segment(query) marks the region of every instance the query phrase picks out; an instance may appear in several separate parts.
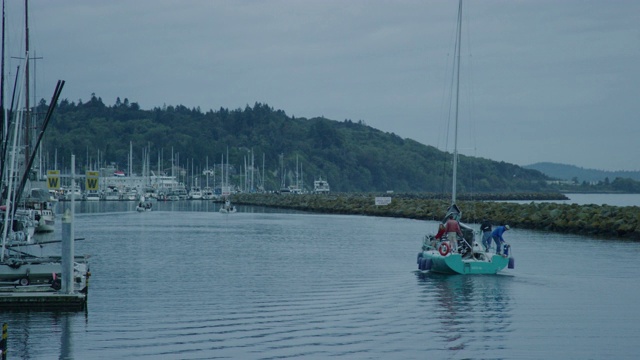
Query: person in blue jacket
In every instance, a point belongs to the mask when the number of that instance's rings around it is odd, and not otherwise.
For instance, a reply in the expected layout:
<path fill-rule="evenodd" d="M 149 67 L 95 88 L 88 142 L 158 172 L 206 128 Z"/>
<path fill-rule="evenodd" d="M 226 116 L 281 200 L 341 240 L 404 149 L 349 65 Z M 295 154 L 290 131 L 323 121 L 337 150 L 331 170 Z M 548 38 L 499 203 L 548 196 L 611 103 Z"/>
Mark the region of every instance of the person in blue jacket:
<path fill-rule="evenodd" d="M 505 241 L 503 237 L 504 232 L 510 229 L 510 225 L 505 225 L 503 226 L 499 226 L 494 229 L 492 233 L 492 237 L 496 245 L 496 254 L 501 254 L 502 244 L 506 242 Z"/>

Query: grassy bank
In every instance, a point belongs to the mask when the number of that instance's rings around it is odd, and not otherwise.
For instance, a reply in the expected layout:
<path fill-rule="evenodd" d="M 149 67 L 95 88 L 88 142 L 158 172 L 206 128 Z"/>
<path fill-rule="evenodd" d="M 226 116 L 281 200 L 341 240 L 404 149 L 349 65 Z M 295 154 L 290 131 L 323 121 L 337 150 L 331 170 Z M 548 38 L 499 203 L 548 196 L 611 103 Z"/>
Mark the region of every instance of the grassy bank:
<path fill-rule="evenodd" d="M 464 223 L 479 223 L 488 218 L 495 224 L 505 224 L 524 229 L 543 230 L 571 234 L 594 235 L 600 237 L 612 237 L 625 239 L 640 240 L 640 207 L 619 207 L 604 205 L 586 205 L 543 203 L 518 204 L 512 203 L 467 200 L 458 202 L 458 206 L 462 209 Z M 449 200 L 433 199 L 417 196 L 391 196 L 393 201 L 387 206 L 375 206 L 374 201 L 375 195 L 367 194 L 296 195 L 262 194 L 234 194 L 231 200 L 236 204 L 247 204 L 315 212 L 341 214 L 355 214 L 428 220 L 441 220 L 449 204 Z"/>

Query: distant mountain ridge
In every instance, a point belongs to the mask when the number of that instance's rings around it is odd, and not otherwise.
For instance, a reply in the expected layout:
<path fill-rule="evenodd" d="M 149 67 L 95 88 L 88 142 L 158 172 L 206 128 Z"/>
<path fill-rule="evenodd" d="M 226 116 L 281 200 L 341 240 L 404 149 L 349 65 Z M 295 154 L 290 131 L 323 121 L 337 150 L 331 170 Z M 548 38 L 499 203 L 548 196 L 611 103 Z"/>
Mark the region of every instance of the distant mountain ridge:
<path fill-rule="evenodd" d="M 589 182 L 594 182 L 603 181 L 607 178 L 611 181 L 617 178 L 627 178 L 640 181 L 640 171 L 608 171 L 591 169 L 587 169 L 571 165 L 547 162 L 541 162 L 524 166 L 522 168 L 537 170 L 550 177 L 562 180 L 570 180 L 577 178 L 580 183 L 584 181 Z"/>

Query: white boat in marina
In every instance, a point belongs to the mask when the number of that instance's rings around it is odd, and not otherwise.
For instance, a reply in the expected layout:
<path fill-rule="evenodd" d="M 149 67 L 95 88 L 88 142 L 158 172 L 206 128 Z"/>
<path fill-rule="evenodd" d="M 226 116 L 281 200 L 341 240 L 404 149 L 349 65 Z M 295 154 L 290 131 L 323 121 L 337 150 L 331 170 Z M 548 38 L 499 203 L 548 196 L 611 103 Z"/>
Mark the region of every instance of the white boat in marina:
<path fill-rule="evenodd" d="M 102 198 L 101 197 L 99 192 L 94 190 L 89 190 L 91 191 L 87 191 L 84 198 L 87 201 L 98 201 Z"/>
<path fill-rule="evenodd" d="M 124 191 L 122 195 L 121 200 L 130 201 L 134 201 L 138 199 L 139 197 L 139 195 L 137 189 L 133 188 L 129 188 Z"/>
<path fill-rule="evenodd" d="M 188 199 L 188 193 L 185 187 L 182 183 L 179 183 L 175 188 L 171 189 L 169 197 L 170 196 L 174 196 L 178 198 L 175 200 L 184 200 Z"/>
<path fill-rule="evenodd" d="M 68 188 L 63 189 L 63 194 L 65 202 L 66 201 L 70 201 L 73 196 L 74 201 L 75 200 L 81 200 L 82 198 L 82 193 L 79 186 L 77 185 L 73 187 L 74 189 L 72 190 Z"/>
<path fill-rule="evenodd" d="M 117 201 L 121 200 L 121 193 L 116 187 L 112 188 L 110 187 L 105 190 L 102 195 L 102 199 L 106 201 Z"/>
<path fill-rule="evenodd" d="M 330 187 L 328 181 L 324 180 L 323 180 L 321 176 L 319 179 L 314 181 L 314 193 L 319 194 L 325 193 L 329 193 L 330 191 Z"/>
<path fill-rule="evenodd" d="M 205 200 L 212 200 L 216 198 L 215 193 L 212 187 L 209 186 L 209 176 L 214 176 L 214 186 L 215 184 L 215 171 L 209 168 L 208 162 L 208 158 L 207 156 L 206 163 L 206 170 L 202 172 L 204 173 L 202 174 L 206 176 L 206 181 L 205 186 L 202 190 L 202 199 Z"/>
<path fill-rule="evenodd" d="M 169 201 L 177 201 L 181 200 L 180 196 L 179 194 L 172 191 L 166 195 L 164 200 Z"/>
<path fill-rule="evenodd" d="M 216 197 L 215 196 L 213 189 L 210 187 L 204 187 L 202 191 L 202 199 L 205 200 L 212 200 Z"/>
<path fill-rule="evenodd" d="M 40 209 L 38 213 L 35 218 L 36 222 L 35 232 L 38 233 L 53 232 L 55 229 L 55 220 L 56 216 L 52 208 L 47 208 L 43 209 Z"/>
<path fill-rule="evenodd" d="M 195 186 L 191 188 L 188 194 L 188 198 L 192 200 L 199 200 L 203 199 L 203 193 L 200 187 Z"/>
<path fill-rule="evenodd" d="M 156 189 L 152 188 L 147 188 L 143 190 L 143 196 L 147 199 L 158 199 L 159 195 L 159 193 Z"/>

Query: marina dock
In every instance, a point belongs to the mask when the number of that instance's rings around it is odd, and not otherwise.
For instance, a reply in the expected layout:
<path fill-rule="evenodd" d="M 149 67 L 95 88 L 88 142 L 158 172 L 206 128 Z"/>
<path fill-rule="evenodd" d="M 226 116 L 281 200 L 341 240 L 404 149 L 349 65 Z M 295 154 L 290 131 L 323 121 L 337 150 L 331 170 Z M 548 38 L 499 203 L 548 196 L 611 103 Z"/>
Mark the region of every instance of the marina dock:
<path fill-rule="evenodd" d="M 53 310 L 77 311 L 86 309 L 87 299 L 87 295 L 83 293 L 65 294 L 54 292 L 0 292 L 0 308 L 15 310 L 44 310 L 48 311 Z"/>

